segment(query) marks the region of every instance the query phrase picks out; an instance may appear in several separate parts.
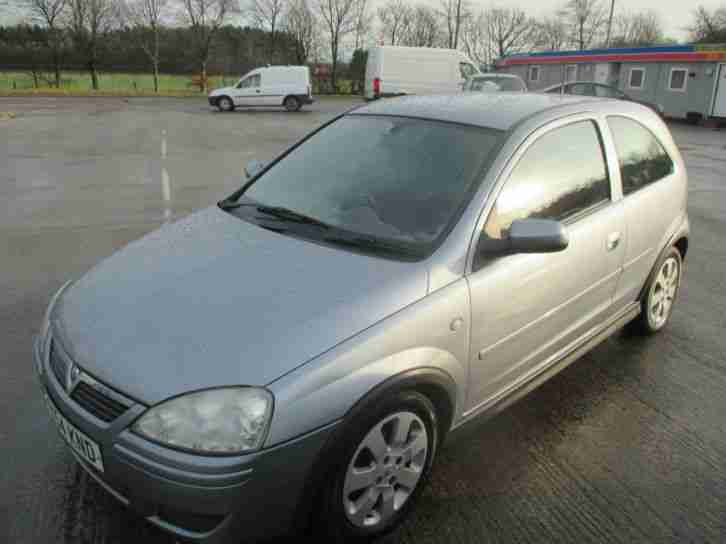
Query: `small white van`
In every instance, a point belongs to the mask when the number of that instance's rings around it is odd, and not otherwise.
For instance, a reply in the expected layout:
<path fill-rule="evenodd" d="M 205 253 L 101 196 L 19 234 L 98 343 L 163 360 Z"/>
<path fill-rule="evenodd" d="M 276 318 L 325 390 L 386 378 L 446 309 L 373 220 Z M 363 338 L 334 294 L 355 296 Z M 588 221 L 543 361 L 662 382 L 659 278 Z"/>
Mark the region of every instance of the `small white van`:
<path fill-rule="evenodd" d="M 238 107 L 266 107 L 281 106 L 290 111 L 297 111 L 305 104 L 312 104 L 310 74 L 308 66 L 269 66 L 255 69 L 243 76 L 235 86 L 216 89 L 211 92 L 208 97 L 210 105 L 217 107 L 222 111 L 231 111 Z"/>
<path fill-rule="evenodd" d="M 365 98 L 372 99 L 389 96 L 416 94 L 443 94 L 461 92 L 467 80 L 480 73 L 474 62 L 461 52 L 451 49 L 392 46 L 376 46 L 369 50 L 366 67 L 365 84 Z"/>

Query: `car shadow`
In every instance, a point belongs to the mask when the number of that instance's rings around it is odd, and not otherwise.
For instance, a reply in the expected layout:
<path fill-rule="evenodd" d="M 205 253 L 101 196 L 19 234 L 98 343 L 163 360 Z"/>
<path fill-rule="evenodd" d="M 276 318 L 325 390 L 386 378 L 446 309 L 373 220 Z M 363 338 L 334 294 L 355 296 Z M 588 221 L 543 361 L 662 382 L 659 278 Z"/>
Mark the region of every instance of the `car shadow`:
<path fill-rule="evenodd" d="M 282 113 L 290 115 L 308 115 L 316 112 L 312 110 L 303 108 L 303 109 L 293 112 L 289 112 L 282 108 L 273 107 L 267 108 L 247 108 L 237 107 L 233 112 L 222 112 L 215 108 L 210 109 L 212 113 L 220 115 L 229 115 L 240 114 L 258 116 L 274 114 L 278 115 Z"/>

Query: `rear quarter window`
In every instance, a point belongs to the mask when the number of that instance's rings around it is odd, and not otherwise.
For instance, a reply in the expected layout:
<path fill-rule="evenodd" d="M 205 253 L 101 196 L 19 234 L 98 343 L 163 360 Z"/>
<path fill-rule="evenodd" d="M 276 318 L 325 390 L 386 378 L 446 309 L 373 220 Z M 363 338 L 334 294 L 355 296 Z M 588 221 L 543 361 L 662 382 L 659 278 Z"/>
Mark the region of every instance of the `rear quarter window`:
<path fill-rule="evenodd" d="M 674 164 L 664 147 L 653 133 L 639 122 L 629 118 L 618 116 L 610 116 L 607 120 L 616 147 L 622 182 L 623 195 L 628 195 L 673 173 L 674 169 Z"/>

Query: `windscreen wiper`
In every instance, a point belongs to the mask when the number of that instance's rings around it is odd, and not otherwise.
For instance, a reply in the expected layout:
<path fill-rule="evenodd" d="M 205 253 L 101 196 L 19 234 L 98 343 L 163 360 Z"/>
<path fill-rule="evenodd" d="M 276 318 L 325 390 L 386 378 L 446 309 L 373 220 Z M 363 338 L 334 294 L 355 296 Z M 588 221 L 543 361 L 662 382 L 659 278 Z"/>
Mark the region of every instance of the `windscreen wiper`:
<path fill-rule="evenodd" d="M 245 201 L 241 202 L 234 202 L 227 200 L 223 200 L 218 203 L 219 207 L 224 210 L 230 210 L 242 207 L 255 207 L 257 211 L 285 221 L 318 226 L 327 229 L 331 226 L 317 219 L 284 207 L 278 206 L 269 206 L 260 204 L 256 202 Z"/>
<path fill-rule="evenodd" d="M 259 212 L 287 221 L 318 226 L 327 229 L 332 228 L 328 224 L 315 218 L 306 215 L 284 207 L 276 206 L 257 205 L 256 208 Z"/>
<path fill-rule="evenodd" d="M 369 235 L 351 234 L 352 235 L 339 234 L 335 234 L 337 235 L 324 237 L 323 240 L 329 243 L 351 247 L 366 250 L 381 251 L 387 253 L 394 253 L 411 257 L 419 256 L 418 252 L 404 245 L 389 241 Z"/>

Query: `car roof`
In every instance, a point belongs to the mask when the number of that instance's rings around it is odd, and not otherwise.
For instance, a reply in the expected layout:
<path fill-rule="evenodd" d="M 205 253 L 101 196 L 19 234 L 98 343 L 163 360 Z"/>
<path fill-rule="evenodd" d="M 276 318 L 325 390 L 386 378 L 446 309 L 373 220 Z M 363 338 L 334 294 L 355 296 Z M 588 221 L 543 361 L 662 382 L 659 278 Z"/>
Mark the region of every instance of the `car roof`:
<path fill-rule="evenodd" d="M 580 103 L 603 102 L 602 98 L 568 95 L 510 92 L 497 93 L 463 93 L 451 95 L 419 96 L 408 96 L 378 100 L 353 110 L 350 114 L 401 116 L 452 122 L 502 130 L 507 130 L 522 120 L 536 114 Z"/>

